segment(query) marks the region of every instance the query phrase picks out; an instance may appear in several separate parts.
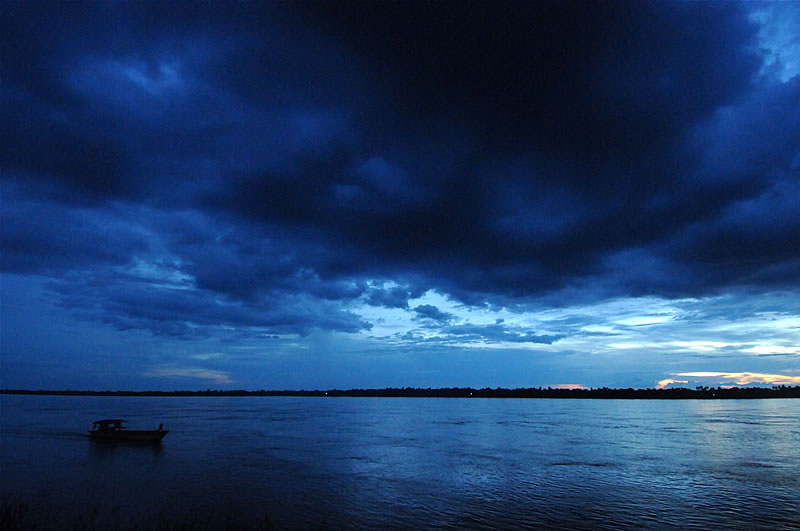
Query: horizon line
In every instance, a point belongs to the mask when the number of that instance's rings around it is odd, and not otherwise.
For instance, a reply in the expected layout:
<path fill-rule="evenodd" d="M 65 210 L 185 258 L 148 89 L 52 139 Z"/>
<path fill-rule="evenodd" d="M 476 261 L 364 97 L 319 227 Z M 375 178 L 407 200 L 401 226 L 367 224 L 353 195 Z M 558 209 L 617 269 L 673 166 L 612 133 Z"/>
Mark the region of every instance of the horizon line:
<path fill-rule="evenodd" d="M 405 387 L 333 389 L 321 390 L 262 389 L 258 390 L 233 389 L 177 390 L 149 390 L 137 391 L 131 390 L 23 389 L 0 389 L 0 394 L 13 395 L 78 396 L 293 396 L 320 397 L 375 397 L 511 398 L 800 398 L 800 386 L 773 385 L 769 387 L 759 387 L 729 386 L 723 387 L 697 386 L 693 389 L 684 387 L 668 388 L 560 388 L 556 387 L 500 388 L 445 387 L 437 388 L 419 388 Z"/>

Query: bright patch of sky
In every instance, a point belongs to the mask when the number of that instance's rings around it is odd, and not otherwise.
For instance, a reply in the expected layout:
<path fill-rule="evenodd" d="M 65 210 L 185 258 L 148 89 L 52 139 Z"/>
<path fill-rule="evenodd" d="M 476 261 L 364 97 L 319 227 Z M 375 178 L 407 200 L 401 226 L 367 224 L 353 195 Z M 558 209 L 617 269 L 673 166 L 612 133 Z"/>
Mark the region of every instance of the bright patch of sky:
<path fill-rule="evenodd" d="M 717 385 L 748 381 L 750 385 L 795 382 L 800 372 L 800 321 L 796 297 L 781 293 L 674 300 L 651 298 L 620 299 L 598 304 L 522 312 L 486 307 L 468 307 L 434 291 L 410 300 L 407 309 L 359 306 L 356 311 L 374 327 L 356 334 L 318 330 L 304 336 L 291 333 L 258 334 L 230 321 L 227 334 L 197 335 L 189 339 L 157 337 L 140 330 L 118 330 L 111 324 L 77 319 L 63 309 L 41 283 L 37 290 L 13 275 L 3 275 L 3 324 L 9 341 L 26 341 L 26 354 L 3 353 L 4 370 L 30 374 L 31 353 L 49 367 L 60 367 L 66 351 L 75 371 L 73 386 L 91 388 L 186 388 L 212 386 L 235 388 L 308 388 L 406 386 L 544 386 L 570 383 L 596 387 L 609 386 L 635 387 Z M 619 324 L 635 316 L 670 315 L 671 319 L 645 325 Z M 429 305 L 452 317 L 445 321 L 430 319 L 414 309 Z M 42 319 L 49 324 L 48 335 L 33 330 Z M 13 381 L 19 387 L 34 385 L 22 376 Z M 58 381 L 45 380 L 39 386 L 59 388 Z M 756 379 L 751 375 L 773 375 Z"/>
<path fill-rule="evenodd" d="M 800 72 L 800 4 L 795 1 L 788 0 L 779 2 L 765 2 L 753 3 L 754 8 L 750 15 L 750 20 L 760 25 L 758 34 L 760 47 L 765 55 L 765 61 L 763 73 L 774 72 L 780 81 L 785 82 L 791 79 Z"/>
<path fill-rule="evenodd" d="M 129 58 L 107 58 L 97 57 L 84 60 L 69 76 L 69 81 L 73 89 L 97 104 L 103 105 L 120 113 L 135 113 L 134 117 L 138 120 L 157 116 L 165 110 L 164 105 L 176 104 L 177 98 L 184 96 L 191 85 L 184 72 L 181 63 L 176 60 L 146 62 Z M 161 104 L 153 108 L 157 102 Z"/>
<path fill-rule="evenodd" d="M 160 378 L 189 378 L 207 380 L 216 384 L 223 384 L 232 383 L 232 381 L 226 372 L 201 368 L 177 368 L 163 367 L 144 373 L 145 376 Z"/>
<path fill-rule="evenodd" d="M 711 379 L 715 381 L 743 386 L 753 384 L 792 385 L 800 385 L 800 376 L 790 376 L 779 374 L 770 374 L 746 372 L 733 372 L 729 373 L 723 372 L 713 372 L 702 371 L 698 372 L 676 373 L 677 376 L 695 379 Z"/>
<path fill-rule="evenodd" d="M 120 268 L 122 272 L 127 273 L 135 277 L 145 280 L 162 287 L 174 289 L 192 289 L 194 283 L 194 279 L 180 270 L 175 264 L 169 264 L 162 261 L 156 261 L 140 259 L 135 259 L 132 264 L 123 268 Z"/>
<path fill-rule="evenodd" d="M 773 354 L 800 354 L 800 347 L 796 346 L 765 345 L 758 345 L 744 350 L 742 352 L 751 352 L 757 354 L 762 354 L 766 355 Z"/>
<path fill-rule="evenodd" d="M 667 300 L 653 297 L 619 299 L 590 305 L 522 312 L 462 305 L 435 291 L 429 291 L 422 296 L 409 301 L 408 309 L 363 307 L 356 312 L 374 324 L 373 328 L 360 333 L 366 338 L 389 340 L 400 343 L 423 339 L 428 343 L 463 348 L 508 348 L 559 351 L 565 350 L 607 355 L 620 350 L 638 350 L 645 354 L 703 356 L 783 355 L 791 357 L 800 354 L 800 320 L 789 299 L 779 294 L 729 296 L 712 298 Z M 420 306 L 432 306 L 451 317 L 445 322 L 424 318 L 413 311 Z M 468 326 L 477 331 L 478 336 L 453 336 L 454 330 Z M 518 335 L 513 342 L 503 341 L 499 329 Z M 525 340 L 523 334 L 530 338 L 551 337 L 553 341 Z M 722 305 L 728 309 L 724 313 L 718 310 Z M 487 332 L 480 336 L 481 326 Z"/>
<path fill-rule="evenodd" d="M 144 90 L 153 95 L 159 95 L 167 90 L 179 87 L 182 83 L 178 65 L 175 63 L 167 63 L 163 62 L 158 64 L 156 68 L 149 68 L 145 65 L 141 63 L 130 63 L 127 65 L 118 65 L 119 69 L 124 76 Z"/>

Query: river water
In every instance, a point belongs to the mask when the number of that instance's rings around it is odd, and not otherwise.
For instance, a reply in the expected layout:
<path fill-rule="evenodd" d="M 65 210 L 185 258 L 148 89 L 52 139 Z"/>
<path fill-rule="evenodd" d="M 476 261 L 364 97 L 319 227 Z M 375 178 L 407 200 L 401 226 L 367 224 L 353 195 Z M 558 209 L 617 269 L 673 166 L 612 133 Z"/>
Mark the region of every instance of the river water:
<path fill-rule="evenodd" d="M 396 529 L 525 528 L 599 529 L 639 528 L 800 529 L 800 400 L 607 400 L 267 397 L 69 397 L 0 395 L 1 448 L 0 498 L 12 519 L 41 528 L 127 529 L 150 528 Z M 131 428 L 153 429 L 161 422 L 170 432 L 159 446 L 108 445 L 89 442 L 85 430 L 98 418 L 127 418 Z"/>

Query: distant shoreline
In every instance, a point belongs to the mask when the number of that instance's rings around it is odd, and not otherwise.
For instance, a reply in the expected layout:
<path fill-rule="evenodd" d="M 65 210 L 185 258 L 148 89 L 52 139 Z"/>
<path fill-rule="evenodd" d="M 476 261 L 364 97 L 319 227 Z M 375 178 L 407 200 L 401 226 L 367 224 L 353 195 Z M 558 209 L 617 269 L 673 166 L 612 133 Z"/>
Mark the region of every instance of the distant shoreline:
<path fill-rule="evenodd" d="M 627 389 L 595 388 L 589 389 L 523 388 L 510 389 L 498 388 L 435 388 L 402 388 L 331 390 L 265 390 L 249 391 L 245 390 L 165 391 L 133 391 L 39 390 L 5 389 L 0 390 L 0 394 L 17 395 L 74 396 L 204 397 L 239 396 L 356 397 L 409 397 L 432 398 L 558 398 L 581 399 L 753 399 L 776 398 L 800 398 L 800 386 L 775 386 L 770 388 L 756 387 L 718 388 L 709 387 L 662 389 Z"/>

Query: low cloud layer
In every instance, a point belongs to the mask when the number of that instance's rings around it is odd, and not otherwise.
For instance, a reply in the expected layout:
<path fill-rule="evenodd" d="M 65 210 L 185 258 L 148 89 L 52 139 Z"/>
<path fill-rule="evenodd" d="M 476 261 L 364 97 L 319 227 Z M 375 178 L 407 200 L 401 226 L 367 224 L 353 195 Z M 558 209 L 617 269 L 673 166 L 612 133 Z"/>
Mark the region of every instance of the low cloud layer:
<path fill-rule="evenodd" d="M 712 383 L 717 380 L 727 384 L 743 385 L 749 385 L 754 383 L 759 384 L 784 385 L 800 385 L 800 376 L 793 376 L 778 374 L 766 374 L 747 372 L 732 373 L 720 372 L 688 372 L 686 373 L 677 373 L 678 376 L 696 379 L 712 379 Z"/>
<path fill-rule="evenodd" d="M 145 376 L 160 378 L 176 378 L 181 379 L 186 378 L 193 379 L 206 380 L 216 384 L 222 384 L 233 383 L 225 372 L 198 368 L 160 368 L 144 373 Z"/>

